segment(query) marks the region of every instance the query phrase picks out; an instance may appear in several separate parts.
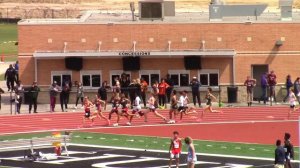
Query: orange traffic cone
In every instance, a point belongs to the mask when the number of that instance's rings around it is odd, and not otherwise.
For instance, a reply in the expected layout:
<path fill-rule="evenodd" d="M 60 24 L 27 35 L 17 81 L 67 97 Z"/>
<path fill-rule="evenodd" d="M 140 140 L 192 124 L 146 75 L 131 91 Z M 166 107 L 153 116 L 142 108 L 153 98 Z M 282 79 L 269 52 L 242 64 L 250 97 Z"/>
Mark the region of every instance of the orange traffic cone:
<path fill-rule="evenodd" d="M 4 55 L 2 55 L 1 58 L 1 62 L 4 62 Z"/>

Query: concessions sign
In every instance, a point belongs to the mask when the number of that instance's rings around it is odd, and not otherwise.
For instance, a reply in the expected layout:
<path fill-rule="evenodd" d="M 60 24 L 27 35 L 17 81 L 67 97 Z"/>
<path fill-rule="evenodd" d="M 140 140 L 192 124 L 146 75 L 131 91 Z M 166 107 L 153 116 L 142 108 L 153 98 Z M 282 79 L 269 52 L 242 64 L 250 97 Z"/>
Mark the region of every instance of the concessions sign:
<path fill-rule="evenodd" d="M 146 51 L 142 51 L 132 52 L 123 51 L 125 52 L 119 52 L 119 56 L 150 56 L 151 55 L 150 52 Z"/>

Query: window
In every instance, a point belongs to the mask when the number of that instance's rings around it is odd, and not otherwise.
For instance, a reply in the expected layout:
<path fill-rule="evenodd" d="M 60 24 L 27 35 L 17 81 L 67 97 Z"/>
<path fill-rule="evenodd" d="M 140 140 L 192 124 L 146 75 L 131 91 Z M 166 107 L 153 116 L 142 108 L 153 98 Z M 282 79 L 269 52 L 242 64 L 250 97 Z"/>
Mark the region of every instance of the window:
<path fill-rule="evenodd" d="M 83 87 L 88 88 L 99 88 L 101 85 L 101 71 L 81 71 L 81 81 L 83 85 Z"/>
<path fill-rule="evenodd" d="M 68 81 L 72 81 L 72 72 L 70 71 L 52 71 L 51 74 L 51 82 L 52 84 L 55 80 L 59 86 L 62 86 L 62 83 Z"/>
<path fill-rule="evenodd" d="M 169 70 L 170 77 L 173 81 L 175 86 L 180 86 L 182 87 L 189 86 L 190 77 L 189 72 L 190 71 L 184 70 Z"/>
<path fill-rule="evenodd" d="M 160 80 L 160 71 L 158 70 L 141 70 L 140 73 L 140 78 L 143 78 L 148 84 L 150 87 L 155 81 L 159 82 Z"/>
<path fill-rule="evenodd" d="M 118 79 L 120 79 L 122 74 L 125 73 L 127 78 L 130 80 L 131 80 L 131 73 L 129 72 L 124 71 L 120 70 L 114 70 L 110 71 L 110 82 L 111 86 L 115 86 L 116 82 L 115 80 Z"/>
<path fill-rule="evenodd" d="M 219 71 L 217 70 L 200 70 L 199 73 L 199 78 L 202 85 L 203 86 L 219 86 Z"/>

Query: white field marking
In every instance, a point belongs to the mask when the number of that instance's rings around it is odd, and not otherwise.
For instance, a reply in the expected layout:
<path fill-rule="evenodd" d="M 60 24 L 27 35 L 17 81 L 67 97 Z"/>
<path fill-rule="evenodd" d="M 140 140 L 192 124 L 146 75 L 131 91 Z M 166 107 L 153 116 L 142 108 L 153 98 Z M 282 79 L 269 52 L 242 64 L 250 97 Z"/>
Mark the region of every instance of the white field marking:
<path fill-rule="evenodd" d="M 241 150 L 241 147 L 235 147 L 236 150 Z"/>
<path fill-rule="evenodd" d="M 159 142 L 155 141 L 151 141 L 156 144 Z"/>
<path fill-rule="evenodd" d="M 130 139 L 132 140 L 125 140 L 129 142 L 134 142 L 136 140 Z"/>
<path fill-rule="evenodd" d="M 222 149 L 227 149 L 227 147 L 225 146 L 221 146 Z"/>
<path fill-rule="evenodd" d="M 54 164 L 61 164 L 71 162 L 75 162 L 89 160 L 105 159 L 111 158 L 126 157 L 130 158 L 134 158 L 136 156 L 122 155 L 109 154 L 105 154 L 102 156 L 89 157 L 79 158 L 78 157 L 76 158 L 64 160 L 58 160 L 48 161 L 44 161 L 41 163 Z"/>
<path fill-rule="evenodd" d="M 141 142 L 142 143 L 146 141 L 142 140 L 138 140 L 138 142 Z"/>
<path fill-rule="evenodd" d="M 110 168 L 109 164 L 110 165 L 115 165 L 119 164 L 130 163 L 143 162 L 148 161 L 163 160 L 170 160 L 168 159 L 164 159 L 152 157 L 140 157 L 139 159 L 135 159 L 129 160 L 118 161 L 106 162 L 93 164 L 91 165 L 92 167 L 101 168 Z M 121 157 L 123 156 L 121 155 L 120 155 Z M 122 155 L 125 156 L 127 155 Z M 136 156 L 131 156 L 134 157 Z"/>
<path fill-rule="evenodd" d="M 77 135 L 73 137 L 78 138 L 81 137 L 79 136 L 81 135 Z"/>
<path fill-rule="evenodd" d="M 269 152 L 271 150 L 267 149 L 264 149 L 264 151 Z"/>
<path fill-rule="evenodd" d="M 99 148 L 119 149 L 124 150 L 141 151 L 153 152 L 168 153 L 170 152 L 166 150 L 155 150 L 149 149 L 131 148 L 122 147 L 108 146 L 94 145 L 90 145 L 74 143 L 69 143 L 70 146 L 90 147 Z M 251 160 L 255 160 L 270 161 L 274 161 L 274 159 L 272 158 L 254 157 L 241 156 L 231 155 L 214 154 L 202 153 L 196 153 L 196 155 L 205 156 L 219 157 L 228 158 L 246 159 Z M 298 160 L 293 161 L 296 163 L 300 163 L 300 161 Z M 187 152 L 182 152 L 182 154 L 187 154 Z"/>
<path fill-rule="evenodd" d="M 229 164 L 231 163 L 224 165 L 226 166 L 212 167 L 213 168 L 248 168 L 254 166 L 252 165 L 235 164 Z"/>
<path fill-rule="evenodd" d="M 207 164 L 214 165 L 218 165 L 222 163 L 214 162 L 208 162 L 202 161 L 198 161 L 194 164 L 196 165 Z M 169 165 L 165 166 L 161 166 L 149 167 L 150 168 L 169 168 Z M 185 166 L 188 164 L 179 164 L 179 166 Z"/>
<path fill-rule="evenodd" d="M 205 145 L 208 147 L 213 147 L 213 145 Z"/>
<path fill-rule="evenodd" d="M 84 138 L 88 139 L 93 139 L 93 137 L 89 136 Z"/>
<path fill-rule="evenodd" d="M 251 148 L 248 149 L 254 151 L 257 149 Z"/>
<path fill-rule="evenodd" d="M 120 139 L 115 138 L 111 140 L 115 141 L 118 141 Z"/>
<path fill-rule="evenodd" d="M 252 123 L 254 122 L 252 121 L 225 121 L 223 122 L 212 122 L 194 123 L 185 123 L 171 124 L 173 125 L 167 124 L 158 124 L 140 125 L 128 126 L 110 127 L 102 126 L 87 128 L 83 128 L 65 129 L 54 129 L 44 130 L 30 131 L 26 131 L 7 133 L 0 133 L 0 135 L 9 135 L 16 134 L 35 133 L 45 132 L 58 131 L 71 131 L 86 130 L 105 129 L 119 129 L 128 127 L 131 128 L 138 128 L 149 127 L 153 127 L 170 126 L 168 127 L 175 126 L 180 126 L 199 125 L 213 125 L 232 124 L 245 124 Z M 298 120 L 271 120 L 273 121 L 267 120 L 260 120 L 256 121 L 253 121 L 256 123 L 283 123 L 294 122 L 298 122 Z M 16 125 L 14 126 L 18 126 L 20 125 Z M 4 125 L 2 124 L 0 124 L 0 125 Z M 35 128 L 37 127 L 32 127 Z"/>
<path fill-rule="evenodd" d="M 98 139 L 104 140 L 107 138 L 102 137 Z"/>

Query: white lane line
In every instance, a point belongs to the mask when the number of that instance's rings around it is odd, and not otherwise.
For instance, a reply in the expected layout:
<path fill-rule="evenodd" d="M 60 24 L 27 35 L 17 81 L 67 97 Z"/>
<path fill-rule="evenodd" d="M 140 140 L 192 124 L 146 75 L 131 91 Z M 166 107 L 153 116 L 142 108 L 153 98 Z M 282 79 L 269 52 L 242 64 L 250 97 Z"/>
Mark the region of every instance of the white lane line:
<path fill-rule="evenodd" d="M 171 124 L 156 124 L 138 125 L 128 126 L 124 125 L 117 127 L 112 127 L 102 126 L 87 128 L 81 128 L 65 129 L 61 128 L 57 129 L 41 130 L 33 131 L 25 131 L 6 133 L 0 133 L 0 135 L 9 135 L 16 134 L 35 133 L 45 132 L 58 131 L 70 131 L 87 130 L 106 129 L 113 129 L 132 128 L 138 128 L 149 127 L 153 127 L 170 126 L 168 127 L 176 126 L 180 126 L 199 125 L 214 125 L 233 124 L 247 124 L 251 123 L 252 124 L 262 123 L 281 123 L 298 122 L 298 120 L 271 120 L 273 121 L 267 120 L 257 120 L 255 121 L 230 121 L 212 122 L 192 123 L 180 123 L 169 125 Z M 35 128 L 37 127 L 33 127 L 31 128 Z"/>

